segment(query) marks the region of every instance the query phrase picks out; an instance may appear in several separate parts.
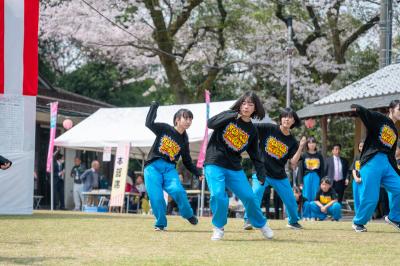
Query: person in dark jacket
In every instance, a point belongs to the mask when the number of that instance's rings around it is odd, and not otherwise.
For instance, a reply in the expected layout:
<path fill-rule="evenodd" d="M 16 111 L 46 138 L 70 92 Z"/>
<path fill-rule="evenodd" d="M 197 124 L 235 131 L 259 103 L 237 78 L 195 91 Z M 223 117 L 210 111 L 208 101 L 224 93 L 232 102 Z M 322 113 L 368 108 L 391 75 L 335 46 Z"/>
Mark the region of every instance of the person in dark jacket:
<path fill-rule="evenodd" d="M 191 111 L 187 109 L 181 109 L 176 112 L 173 118 L 174 127 L 164 123 L 156 123 L 155 121 L 159 104 L 157 102 L 153 102 L 150 107 L 146 120 L 146 126 L 157 136 L 150 151 L 146 162 L 144 171 L 145 185 L 150 201 L 153 212 L 156 219 L 155 226 L 155 231 L 163 231 L 167 226 L 167 220 L 166 216 L 167 208 L 164 198 L 163 189 L 174 199 L 177 204 L 179 209 L 180 215 L 194 225 L 198 224 L 198 219 L 194 214 L 188 200 L 186 192 L 182 185 L 175 165 L 181 156 L 183 163 L 188 170 L 199 179 L 204 179 L 201 171 L 196 168 L 192 161 L 190 154 L 188 137 L 186 130 L 191 126 L 193 115 Z"/>
<path fill-rule="evenodd" d="M 264 183 L 265 179 L 265 171 L 258 145 L 258 133 L 251 120 L 254 117 L 261 119 L 265 116 L 265 112 L 260 100 L 254 92 L 248 91 L 242 95 L 228 111 L 224 111 L 208 120 L 208 127 L 214 130 L 208 144 L 205 162 L 205 174 L 211 195 L 210 205 L 213 214 L 212 223 L 214 227 L 213 230 L 212 240 L 221 240 L 224 235 L 224 227 L 227 223 L 228 205 L 229 202 L 227 197 L 226 188 L 232 191 L 242 202 L 247 212 L 250 222 L 254 227 L 259 228 L 265 238 L 273 238 L 273 232 L 269 227 L 263 214 L 260 207 L 260 201 L 257 200 L 254 194 L 241 165 L 241 154 L 246 151 L 249 155 L 257 171 L 256 178 L 259 178 L 260 182 Z"/>
<path fill-rule="evenodd" d="M 389 111 L 387 115 L 377 112 L 369 110 L 359 105 L 352 105 L 351 107 L 360 118 L 367 130 L 367 134 L 361 154 L 360 161 L 361 165 L 360 174 L 362 182 L 360 197 L 360 206 L 353 220 L 353 229 L 357 232 L 366 232 L 365 224 L 370 220 L 378 202 L 380 185 L 383 185 L 389 194 L 390 210 L 389 215 L 385 217 L 385 221 L 400 231 L 400 171 L 397 166 L 395 154 L 398 138 L 398 132 L 395 123 L 400 120 L 400 100 L 393 100 L 389 105 Z"/>
<path fill-rule="evenodd" d="M 12 163 L 12 162 L 5 158 L 6 157 L 0 156 L 0 168 L 3 170 L 5 170 L 11 167 Z"/>
<path fill-rule="evenodd" d="M 341 148 L 341 144 L 334 144 L 332 148 L 332 156 L 327 158 L 325 161 L 325 175 L 331 180 L 332 188 L 337 192 L 338 196 L 338 201 L 341 205 L 343 198 L 345 189 L 349 183 L 348 174 L 349 167 L 348 165 L 348 161 L 340 156 Z"/>

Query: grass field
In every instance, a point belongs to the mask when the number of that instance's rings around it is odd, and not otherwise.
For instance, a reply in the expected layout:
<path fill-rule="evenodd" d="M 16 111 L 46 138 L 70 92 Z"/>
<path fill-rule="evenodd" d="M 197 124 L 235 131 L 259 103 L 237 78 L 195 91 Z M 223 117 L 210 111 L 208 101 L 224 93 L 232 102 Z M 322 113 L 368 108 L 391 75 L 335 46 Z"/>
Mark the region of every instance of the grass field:
<path fill-rule="evenodd" d="M 105 265 L 115 264 L 122 265 L 260 265 L 268 264 L 279 265 L 320 265 L 324 264 L 351 265 L 400 265 L 400 233 L 390 226 L 383 223 L 370 223 L 368 227 L 369 233 L 356 233 L 352 231 L 350 222 L 302 222 L 306 230 L 298 231 L 287 229 L 284 221 L 271 220 L 270 225 L 275 232 L 274 240 L 264 240 L 259 230 L 243 231 L 241 219 L 230 219 L 225 229 L 226 233 L 223 241 L 211 242 L 211 218 L 201 218 L 198 226 L 193 226 L 178 216 L 168 217 L 169 223 L 168 232 L 154 232 L 153 227 L 153 216 L 110 214 L 88 214 L 68 212 L 54 212 L 38 211 L 32 216 L 0 216 L 0 264 L 23 264 L 74 265 L 78 264 Z"/>

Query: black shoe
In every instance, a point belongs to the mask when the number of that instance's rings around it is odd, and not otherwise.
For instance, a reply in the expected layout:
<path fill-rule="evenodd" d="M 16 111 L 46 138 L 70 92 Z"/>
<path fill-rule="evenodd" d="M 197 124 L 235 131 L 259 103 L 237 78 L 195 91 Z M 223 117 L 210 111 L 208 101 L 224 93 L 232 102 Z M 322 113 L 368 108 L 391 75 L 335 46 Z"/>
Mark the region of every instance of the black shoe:
<path fill-rule="evenodd" d="M 197 225 L 198 223 L 198 218 L 195 216 L 193 216 L 187 219 L 192 225 Z"/>
<path fill-rule="evenodd" d="M 352 227 L 355 231 L 356 232 L 360 233 L 361 232 L 367 232 L 367 230 L 364 225 L 354 224 L 353 223 Z"/>
<path fill-rule="evenodd" d="M 292 224 L 287 224 L 287 228 L 288 227 L 295 230 L 300 230 L 304 228 L 297 222 Z"/>
<path fill-rule="evenodd" d="M 387 216 L 385 216 L 385 222 L 391 225 L 398 230 L 400 230 L 400 223 L 398 222 L 396 222 L 392 220 Z"/>

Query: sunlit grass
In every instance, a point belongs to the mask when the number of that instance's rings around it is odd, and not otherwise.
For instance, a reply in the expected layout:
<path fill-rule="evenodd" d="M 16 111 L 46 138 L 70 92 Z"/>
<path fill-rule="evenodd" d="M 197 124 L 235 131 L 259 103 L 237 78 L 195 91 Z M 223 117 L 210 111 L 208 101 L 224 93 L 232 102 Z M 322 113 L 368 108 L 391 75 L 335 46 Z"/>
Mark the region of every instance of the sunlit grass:
<path fill-rule="evenodd" d="M 193 226 L 179 216 L 168 217 L 169 224 L 167 232 L 154 232 L 153 227 L 153 216 L 110 214 L 86 214 L 71 212 L 53 212 L 40 211 L 31 216 L 0 216 L 0 264 L 44 264 L 53 265 L 58 264 L 69 265 L 73 264 L 132 265 L 213 265 L 219 264 L 230 265 L 293 264 L 316 265 L 329 264 L 352 265 L 400 265 L 400 253 L 398 248 L 400 241 L 400 232 L 383 223 L 370 223 L 368 227 L 369 233 L 356 233 L 352 231 L 350 222 L 302 222 L 306 230 L 298 231 L 287 229 L 284 221 L 270 221 L 270 225 L 274 231 L 276 237 L 272 240 L 264 240 L 259 230 L 243 231 L 241 219 L 230 219 L 225 229 L 226 233 L 223 241 L 211 242 L 211 218 L 201 218 L 198 226 Z"/>

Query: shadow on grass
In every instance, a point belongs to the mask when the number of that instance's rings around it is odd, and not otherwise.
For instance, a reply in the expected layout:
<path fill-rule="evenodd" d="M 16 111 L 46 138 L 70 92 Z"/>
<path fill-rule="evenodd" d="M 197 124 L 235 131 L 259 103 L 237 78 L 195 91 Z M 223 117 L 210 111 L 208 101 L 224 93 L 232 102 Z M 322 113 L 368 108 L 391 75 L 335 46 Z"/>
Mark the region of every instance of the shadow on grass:
<path fill-rule="evenodd" d="M 72 257 L 23 257 L 0 257 L 0 264 L 4 265 L 5 264 L 11 264 L 30 265 L 35 263 L 39 263 L 39 264 L 43 263 L 47 261 L 52 261 L 52 260 L 60 262 L 61 261 L 65 262 L 68 261 L 73 262 L 71 261 L 76 259 Z"/>

